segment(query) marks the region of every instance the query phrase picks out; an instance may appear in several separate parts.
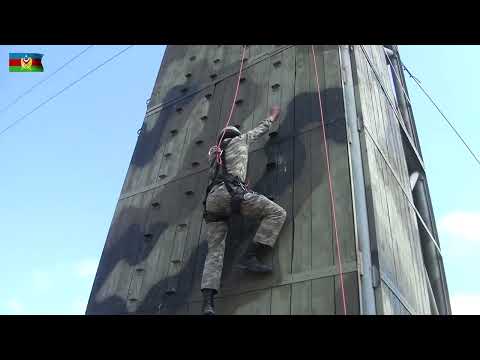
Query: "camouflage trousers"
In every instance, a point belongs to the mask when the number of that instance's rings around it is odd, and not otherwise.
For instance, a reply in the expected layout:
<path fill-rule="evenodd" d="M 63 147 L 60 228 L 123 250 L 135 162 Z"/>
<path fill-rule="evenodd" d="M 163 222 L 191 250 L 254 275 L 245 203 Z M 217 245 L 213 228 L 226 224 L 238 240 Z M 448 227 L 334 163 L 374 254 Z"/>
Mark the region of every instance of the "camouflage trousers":
<path fill-rule="evenodd" d="M 245 193 L 244 199 L 241 204 L 240 211 L 240 215 L 260 220 L 260 224 L 255 236 L 253 242 L 262 244 L 273 247 L 285 222 L 286 216 L 286 211 L 280 206 L 266 197 L 253 192 Z M 215 221 L 206 223 L 207 229 L 208 253 L 205 262 L 201 286 L 202 289 L 206 288 L 218 290 L 220 286 L 220 281 L 222 272 L 225 247 L 225 241 L 228 231 L 228 221 Z M 230 205 L 231 197 L 224 185 L 220 185 L 209 194 L 206 201 L 206 209 L 209 213 L 221 216 L 226 216 L 230 215 L 231 211 Z"/>

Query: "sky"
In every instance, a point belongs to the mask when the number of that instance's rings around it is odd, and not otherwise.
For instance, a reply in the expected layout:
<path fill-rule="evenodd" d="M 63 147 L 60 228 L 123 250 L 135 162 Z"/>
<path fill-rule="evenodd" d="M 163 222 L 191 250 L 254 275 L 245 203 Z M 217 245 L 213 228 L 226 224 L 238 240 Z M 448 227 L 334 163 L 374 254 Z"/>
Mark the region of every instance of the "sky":
<path fill-rule="evenodd" d="M 0 180 L 1 197 L 0 216 L 1 221 L 0 262 L 3 266 L 0 294 L 0 314 L 84 314 L 94 277 L 120 192 L 146 110 L 146 101 L 149 97 L 165 50 L 165 46 L 134 46 L 45 105 L 0 136 L 0 161 L 2 169 Z M 480 196 L 476 186 L 480 173 L 480 166 L 473 160 L 438 113 L 406 74 L 424 158 L 440 239 L 452 306 L 453 314 L 480 314 L 480 257 Z M 43 83 L 7 110 L 1 111 L 25 91 L 83 50 L 87 46 L 19 46 L 0 46 L 0 131 L 45 100 L 126 46 L 94 46 L 54 76 Z M 476 153 L 480 154 L 479 133 L 480 129 L 477 86 L 480 82 L 480 46 L 399 46 L 403 61 L 437 101 L 444 112 L 472 146 Z M 44 54 L 45 73 L 9 73 L 7 64 L 9 52 L 35 52 Z"/>

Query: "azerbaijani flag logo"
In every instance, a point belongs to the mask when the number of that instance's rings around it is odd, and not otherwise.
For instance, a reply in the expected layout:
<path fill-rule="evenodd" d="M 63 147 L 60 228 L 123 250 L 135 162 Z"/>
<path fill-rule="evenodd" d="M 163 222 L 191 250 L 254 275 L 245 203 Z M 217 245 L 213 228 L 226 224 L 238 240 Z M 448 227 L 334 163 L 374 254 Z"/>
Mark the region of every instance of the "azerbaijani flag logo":
<path fill-rule="evenodd" d="M 43 72 L 43 68 L 42 61 L 43 54 L 33 53 L 9 53 L 9 72 Z"/>

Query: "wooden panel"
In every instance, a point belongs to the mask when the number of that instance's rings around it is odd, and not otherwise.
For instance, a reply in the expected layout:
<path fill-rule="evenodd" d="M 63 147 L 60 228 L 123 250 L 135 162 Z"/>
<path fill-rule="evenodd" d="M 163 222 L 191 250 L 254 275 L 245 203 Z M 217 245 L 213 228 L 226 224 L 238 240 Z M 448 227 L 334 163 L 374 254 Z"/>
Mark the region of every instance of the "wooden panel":
<path fill-rule="evenodd" d="M 192 282 L 192 272 L 196 258 L 198 240 L 202 220 L 201 215 L 203 194 L 206 178 L 206 171 L 195 177 L 189 177 L 170 183 L 155 191 L 153 202 L 159 204 L 153 209 L 147 231 L 152 234 L 152 239 L 156 240 L 155 247 L 145 266 L 145 275 L 141 292 L 141 312 L 151 313 L 158 310 L 158 305 L 162 304 L 162 311 L 171 311 L 190 298 L 193 286 Z M 182 207 L 175 206 L 181 202 Z"/>
<path fill-rule="evenodd" d="M 100 261 L 87 310 L 88 314 L 104 314 L 125 313 L 129 312 L 127 300 L 133 273 L 137 265 L 143 261 L 142 257 L 145 252 L 142 248 L 144 230 L 151 193 L 144 193 L 134 197 L 119 201 Z"/>
<path fill-rule="evenodd" d="M 312 315 L 331 315 L 335 313 L 335 295 L 334 297 L 335 286 L 334 277 L 329 277 L 313 280 L 312 281 Z"/>
<path fill-rule="evenodd" d="M 406 163 L 399 124 L 375 75 L 367 62 L 361 49 L 356 46 L 355 59 L 357 67 L 358 85 L 363 120 L 368 131 L 365 135 L 365 143 L 367 156 L 365 166 L 367 166 L 374 214 L 374 223 L 378 245 L 380 268 L 391 280 L 394 286 L 399 289 L 405 299 L 420 313 L 428 312 L 428 302 L 425 279 L 421 275 L 423 271 L 423 261 L 421 257 L 419 238 L 415 217 L 397 181 L 407 190 L 410 199 L 408 168 Z M 366 46 L 368 55 L 391 99 L 393 99 L 388 72 L 382 46 Z M 385 312 L 402 312 L 400 303 L 391 301 L 389 295 L 382 292 Z M 380 151 L 384 154 L 391 168 L 387 164 Z"/>
<path fill-rule="evenodd" d="M 278 287 L 272 288 L 271 309 L 271 315 L 290 315 L 291 301 L 291 285 L 285 285 Z"/>
<path fill-rule="evenodd" d="M 286 138 L 292 136 L 294 113 L 295 59 L 295 48 L 289 48 L 269 58 L 261 63 L 262 69 L 261 75 L 257 75 L 258 79 L 263 75 L 263 80 L 259 85 L 262 89 L 257 98 L 257 103 L 254 116 L 254 126 L 264 119 L 273 105 L 280 106 L 280 113 L 279 117 L 270 130 L 268 135 L 259 140 L 252 148 L 257 149 L 272 143 L 283 141 Z"/>
<path fill-rule="evenodd" d="M 176 177 L 183 177 L 191 174 L 196 173 L 209 167 L 208 156 L 208 150 L 216 141 L 219 124 L 218 107 L 223 95 L 212 87 L 198 93 L 191 99 L 191 105 L 184 110 L 189 112 L 186 116 L 187 120 L 185 125 L 186 129 L 183 145 L 177 151 L 181 151 L 179 155 L 180 169 Z M 168 181 L 168 177 L 164 180 Z"/>
<path fill-rule="evenodd" d="M 312 230 L 311 219 L 312 213 L 311 208 L 312 204 L 311 191 L 312 185 L 311 180 L 311 137 L 308 133 L 295 139 L 294 172 L 295 175 L 293 209 L 294 223 L 294 235 L 292 267 L 292 273 L 303 272 L 311 270 L 312 262 L 311 256 L 312 240 Z"/>
<path fill-rule="evenodd" d="M 359 299 L 358 276 L 357 272 L 351 272 L 343 275 L 344 286 L 347 315 L 358 315 L 360 312 Z M 341 293 L 340 278 L 339 274 L 335 278 L 335 313 L 337 314 L 344 315 L 343 301 Z"/>
<path fill-rule="evenodd" d="M 291 315 L 310 315 L 312 312 L 312 290 L 311 281 L 301 282 L 292 284 Z M 332 294 L 329 295 L 332 296 Z"/>

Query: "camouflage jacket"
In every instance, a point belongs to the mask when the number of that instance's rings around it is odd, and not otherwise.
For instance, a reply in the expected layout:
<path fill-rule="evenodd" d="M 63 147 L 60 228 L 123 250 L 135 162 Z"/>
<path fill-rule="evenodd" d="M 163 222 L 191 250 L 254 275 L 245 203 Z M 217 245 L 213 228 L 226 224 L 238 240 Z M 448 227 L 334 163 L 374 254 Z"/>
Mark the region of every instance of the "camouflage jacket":
<path fill-rule="evenodd" d="M 249 145 L 258 139 L 268 131 L 273 122 L 273 118 L 270 116 L 265 119 L 255 128 L 243 134 L 232 139 L 224 151 L 225 162 L 227 171 L 232 175 L 240 178 L 242 182 L 245 182 L 247 171 L 248 161 Z M 210 172 L 210 180 L 214 176 L 215 167 L 211 167 Z"/>

